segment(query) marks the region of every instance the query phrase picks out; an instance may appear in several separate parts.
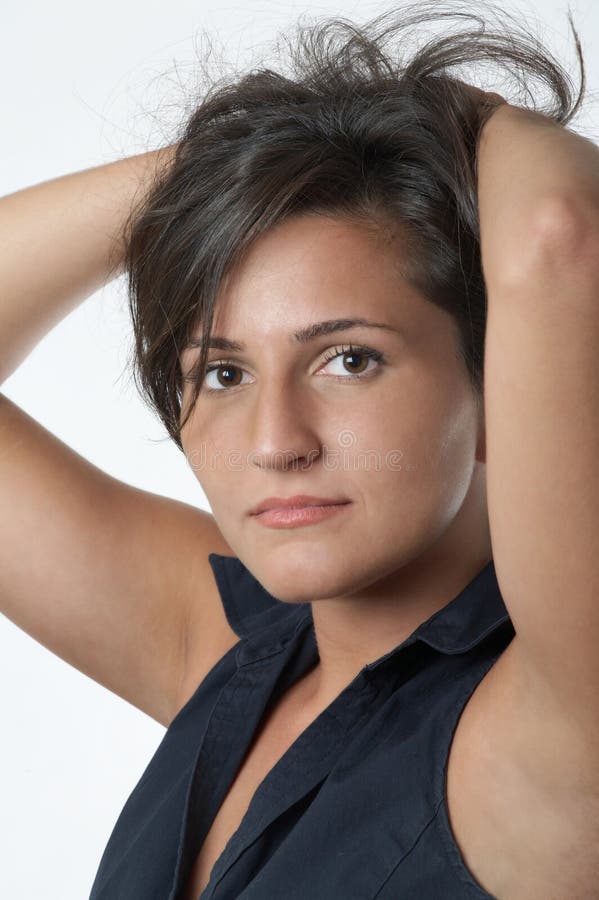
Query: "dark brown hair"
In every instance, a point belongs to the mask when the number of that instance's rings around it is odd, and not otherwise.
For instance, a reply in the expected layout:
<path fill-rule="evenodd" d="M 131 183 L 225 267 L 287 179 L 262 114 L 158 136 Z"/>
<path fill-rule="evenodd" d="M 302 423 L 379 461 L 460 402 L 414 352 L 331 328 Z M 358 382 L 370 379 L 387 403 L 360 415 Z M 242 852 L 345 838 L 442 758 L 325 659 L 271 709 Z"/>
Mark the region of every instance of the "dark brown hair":
<path fill-rule="evenodd" d="M 504 66 L 527 98 L 513 100 L 506 88 L 476 83 L 482 89 L 499 91 L 511 104 L 529 107 L 565 126 L 579 109 L 585 90 L 585 71 L 579 38 L 568 12 L 581 72 L 581 86 L 576 100 L 569 75 L 523 23 L 488 2 L 475 4 L 476 14 L 458 2 L 425 1 L 397 7 L 359 27 L 344 19 L 325 19 L 308 26 L 299 21 L 292 39 L 282 35 L 290 50 L 290 74 L 264 67 L 213 82 L 181 127 L 172 164 L 160 172 L 126 223 L 125 264 L 134 338 L 133 378 L 143 398 L 157 414 L 181 450 L 182 378 L 179 356 L 201 323 L 204 339 L 193 385 L 193 403 L 201 387 L 217 295 L 224 276 L 240 263 L 250 244 L 282 220 L 304 213 L 343 217 L 361 225 L 392 230 L 402 238 L 402 264 L 409 282 L 428 300 L 452 314 L 460 333 L 460 351 L 477 398 L 482 394 L 486 300 L 481 264 L 476 191 L 476 143 L 486 116 L 461 82 L 474 83 L 449 71 L 457 65 L 490 62 Z M 444 30 L 406 58 L 409 28 L 440 20 Z M 530 87 L 531 77 L 549 87 L 551 100 L 539 108 Z M 462 20 L 464 28 L 449 34 L 450 18 Z M 384 44 L 398 37 L 397 48 L 387 52 Z"/>

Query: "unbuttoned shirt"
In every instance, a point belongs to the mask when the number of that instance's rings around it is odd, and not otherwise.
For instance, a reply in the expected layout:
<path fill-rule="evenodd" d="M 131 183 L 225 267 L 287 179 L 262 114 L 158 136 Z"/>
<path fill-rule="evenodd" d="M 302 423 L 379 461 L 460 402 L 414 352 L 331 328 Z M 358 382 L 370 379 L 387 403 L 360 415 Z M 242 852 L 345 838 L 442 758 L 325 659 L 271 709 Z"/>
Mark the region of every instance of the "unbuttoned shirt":
<path fill-rule="evenodd" d="M 391 651 L 365 666 L 333 702 L 303 731 L 260 783 L 240 824 L 214 866 L 200 900 L 452 900 L 491 898 L 468 870 L 450 827 L 446 796 L 446 766 L 453 734 L 463 709 L 473 691 L 516 634 L 499 591 L 492 559 L 460 592 Z M 270 595 L 236 556 L 208 555 L 228 622 L 240 640 L 219 660 L 171 722 L 158 747 L 120 813 L 99 864 L 89 900 L 179 900 L 203 842 L 267 710 L 297 680 L 317 664 L 319 658 L 310 603 L 285 603 Z"/>

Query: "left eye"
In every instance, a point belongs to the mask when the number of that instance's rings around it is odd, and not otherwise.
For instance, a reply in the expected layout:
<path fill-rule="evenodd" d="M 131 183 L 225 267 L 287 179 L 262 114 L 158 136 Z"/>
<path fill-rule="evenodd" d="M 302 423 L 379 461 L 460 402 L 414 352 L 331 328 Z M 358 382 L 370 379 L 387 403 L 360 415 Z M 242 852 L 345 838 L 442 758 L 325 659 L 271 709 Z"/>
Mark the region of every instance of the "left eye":
<path fill-rule="evenodd" d="M 341 360 L 341 365 L 345 366 L 347 363 L 342 359 L 349 356 L 350 364 L 349 375 L 361 376 L 367 369 L 368 364 L 372 359 L 379 364 L 383 358 L 383 354 L 369 347 L 357 347 L 350 345 L 334 349 L 325 355 L 325 364 L 334 360 Z"/>

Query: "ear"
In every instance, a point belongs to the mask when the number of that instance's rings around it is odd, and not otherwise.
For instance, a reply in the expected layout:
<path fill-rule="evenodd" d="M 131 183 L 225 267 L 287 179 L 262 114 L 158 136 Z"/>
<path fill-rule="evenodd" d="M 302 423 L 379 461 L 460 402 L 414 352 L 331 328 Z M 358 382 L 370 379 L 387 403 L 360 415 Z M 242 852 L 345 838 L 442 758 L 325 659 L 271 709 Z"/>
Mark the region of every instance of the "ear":
<path fill-rule="evenodd" d="M 478 462 L 486 463 L 486 430 L 485 425 L 484 402 L 481 396 L 478 415 L 478 426 L 477 443 L 475 459 Z"/>

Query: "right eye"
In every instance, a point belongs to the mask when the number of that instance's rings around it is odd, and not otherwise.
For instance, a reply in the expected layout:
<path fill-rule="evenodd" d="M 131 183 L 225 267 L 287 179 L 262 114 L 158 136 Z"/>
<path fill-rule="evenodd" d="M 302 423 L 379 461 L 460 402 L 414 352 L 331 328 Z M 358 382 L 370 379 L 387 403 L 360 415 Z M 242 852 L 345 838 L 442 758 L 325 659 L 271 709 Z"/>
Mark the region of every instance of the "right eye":
<path fill-rule="evenodd" d="M 206 392 L 222 392 L 241 384 L 237 377 L 243 370 L 238 366 L 226 361 L 219 361 L 206 366 L 204 381 Z M 219 387 L 210 386 L 207 382 L 210 375 L 215 372 L 221 372 L 225 374 L 221 376 L 215 376 L 215 378 L 222 378 L 222 381 L 216 381 Z"/>

